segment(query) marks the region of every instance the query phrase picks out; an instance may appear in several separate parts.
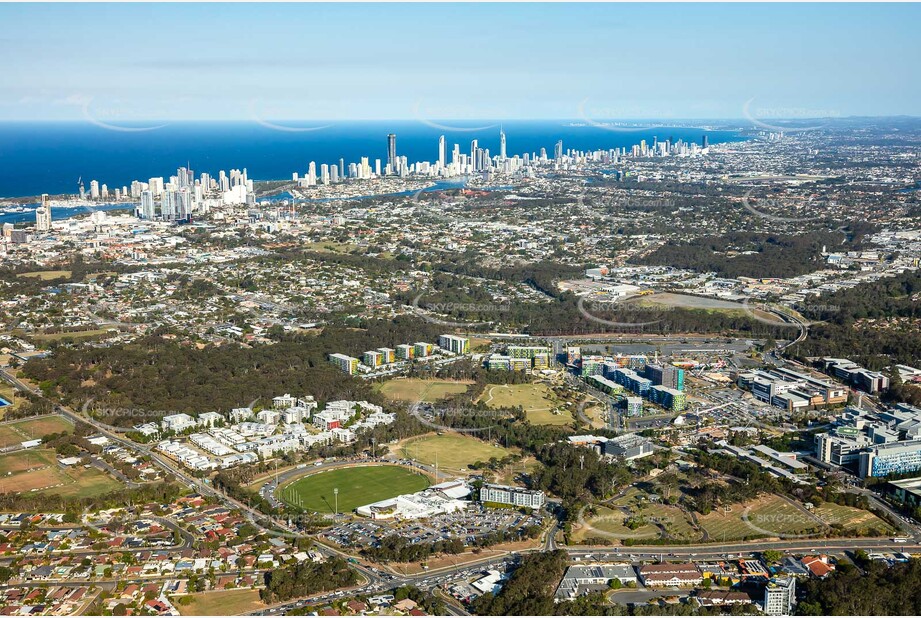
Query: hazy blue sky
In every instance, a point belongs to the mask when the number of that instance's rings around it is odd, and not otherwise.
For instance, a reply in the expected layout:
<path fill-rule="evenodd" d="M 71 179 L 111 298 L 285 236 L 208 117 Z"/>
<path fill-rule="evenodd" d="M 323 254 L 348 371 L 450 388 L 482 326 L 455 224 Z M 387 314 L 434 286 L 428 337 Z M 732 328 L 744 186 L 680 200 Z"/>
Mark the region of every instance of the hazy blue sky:
<path fill-rule="evenodd" d="M 647 5 L 625 4 L 339 4 L 122 4 L 0 4 L 0 119 L 96 119 L 113 123 L 147 119 L 206 119 L 569 118 L 743 118 L 745 111 L 757 118 L 844 115 L 921 114 L 921 6 L 901 4 Z"/>

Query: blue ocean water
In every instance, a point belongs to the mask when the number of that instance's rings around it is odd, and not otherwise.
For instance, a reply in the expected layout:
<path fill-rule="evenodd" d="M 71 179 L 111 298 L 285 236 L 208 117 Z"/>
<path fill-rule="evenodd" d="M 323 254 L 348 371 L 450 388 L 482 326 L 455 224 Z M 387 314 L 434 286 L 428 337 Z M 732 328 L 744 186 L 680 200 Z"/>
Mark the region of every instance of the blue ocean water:
<path fill-rule="evenodd" d="M 407 156 L 410 162 L 438 159 L 438 136 L 446 136 L 448 160 L 456 142 L 463 153 L 469 153 L 471 139 L 477 139 L 480 147 L 489 149 L 491 154 L 499 154 L 499 122 L 454 122 L 449 125 L 402 120 L 337 123 L 291 123 L 271 125 L 253 122 L 221 123 L 173 123 L 146 130 L 136 126 L 106 127 L 88 122 L 68 123 L 0 123 L 0 197 L 34 196 L 40 194 L 76 194 L 80 177 L 88 191 L 90 179 L 107 184 L 110 190 L 156 176 L 170 177 L 178 167 L 189 165 L 196 173 L 247 168 L 249 177 L 257 180 L 290 179 L 293 172 L 305 173 L 309 162 L 332 164 L 358 162 L 362 156 L 386 161 L 387 134 L 397 134 L 397 154 Z M 509 155 L 539 152 L 544 147 L 551 156 L 557 140 L 562 139 L 564 148 L 587 150 L 629 147 L 645 139 L 650 145 L 655 138 L 701 143 L 705 131 L 711 144 L 747 139 L 734 131 L 679 127 L 655 127 L 620 132 L 592 125 L 574 126 L 570 121 L 503 121 Z"/>
<path fill-rule="evenodd" d="M 138 204 L 122 203 L 114 203 L 110 204 L 96 204 L 91 207 L 81 206 L 72 208 L 52 207 L 52 220 L 58 220 L 65 219 L 76 216 L 85 215 L 95 211 L 128 210 L 132 210 Z M 34 211 L 40 204 L 36 202 L 22 205 L 26 212 L 20 212 L 10 213 L 0 212 L 0 225 L 7 222 L 15 224 L 23 223 L 34 224 L 36 216 Z"/>

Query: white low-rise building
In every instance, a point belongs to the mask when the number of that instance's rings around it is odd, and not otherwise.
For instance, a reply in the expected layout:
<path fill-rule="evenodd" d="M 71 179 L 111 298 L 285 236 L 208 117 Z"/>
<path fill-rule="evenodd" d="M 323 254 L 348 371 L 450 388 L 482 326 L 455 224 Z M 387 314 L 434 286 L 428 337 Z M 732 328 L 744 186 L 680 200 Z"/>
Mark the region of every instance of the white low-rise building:
<path fill-rule="evenodd" d="M 234 423 L 239 423 L 250 420 L 254 417 L 254 411 L 248 407 L 243 408 L 235 408 L 231 410 L 230 415 L 231 421 Z"/>
<path fill-rule="evenodd" d="M 180 433 L 186 430 L 197 427 L 197 423 L 195 419 L 189 415 L 184 413 L 177 413 L 179 414 L 169 415 L 162 418 L 161 425 L 165 431 L 170 431 Z"/>
<path fill-rule="evenodd" d="M 198 415 L 198 425 L 201 427 L 213 427 L 221 425 L 226 422 L 226 418 L 222 415 L 216 412 L 206 412 Z"/>
<path fill-rule="evenodd" d="M 431 487 L 416 493 L 403 495 L 359 507 L 355 511 L 360 515 L 377 519 L 416 519 L 427 518 L 442 514 L 458 512 L 466 509 L 470 505 L 469 501 L 460 499 L 452 496 L 469 495 L 471 490 L 461 481 L 452 481 Z"/>

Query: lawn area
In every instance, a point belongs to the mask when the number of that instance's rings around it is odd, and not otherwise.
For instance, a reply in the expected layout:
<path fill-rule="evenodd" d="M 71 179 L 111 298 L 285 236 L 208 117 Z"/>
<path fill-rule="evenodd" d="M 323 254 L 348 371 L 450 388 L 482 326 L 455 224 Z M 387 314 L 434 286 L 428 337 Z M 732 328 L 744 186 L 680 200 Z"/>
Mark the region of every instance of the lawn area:
<path fill-rule="evenodd" d="M 626 488 L 623 495 L 612 501 L 609 503 L 618 506 L 623 506 L 638 505 L 645 501 L 647 494 L 636 487 L 632 486 Z"/>
<path fill-rule="evenodd" d="M 577 544 L 594 537 L 618 540 L 625 539 L 650 539 L 660 537 L 660 528 L 650 523 L 644 523 L 635 529 L 631 529 L 625 525 L 625 521 L 629 517 L 621 510 L 598 506 L 595 515 L 585 518 L 583 527 L 573 531 L 571 538 L 573 543 Z"/>
<path fill-rule="evenodd" d="M 718 509 L 706 515 L 699 516 L 698 520 L 702 528 L 708 532 L 710 541 L 717 542 L 746 539 L 767 538 L 785 535 L 807 535 L 821 533 L 826 527 L 813 516 L 777 495 L 769 494 L 743 504 L 733 505 L 728 513 Z"/>
<path fill-rule="evenodd" d="M 605 410 L 603 405 L 599 403 L 593 398 L 588 398 L 583 404 L 583 414 L 589 419 L 591 428 L 607 428 L 608 424 L 605 419 Z"/>
<path fill-rule="evenodd" d="M 261 608 L 265 606 L 259 599 L 259 590 L 246 589 L 212 591 L 177 597 L 171 599 L 177 607 L 182 615 L 215 616 L 244 614 Z M 179 598 L 191 599 L 191 603 L 181 604 L 177 602 Z"/>
<path fill-rule="evenodd" d="M 519 461 L 514 462 L 502 468 L 496 472 L 492 482 L 507 485 L 521 485 L 520 481 L 517 479 L 518 475 L 523 474 L 533 475 L 544 466 L 533 457 L 529 456 Z"/>
<path fill-rule="evenodd" d="M 11 453 L 0 455 L 0 476 L 4 477 L 36 468 L 52 465 L 57 465 L 56 455 L 54 451 L 50 449 L 42 449 L 34 448 Z"/>
<path fill-rule="evenodd" d="M 355 244 L 341 243 L 333 241 L 320 241 L 316 242 L 308 243 L 304 245 L 304 249 L 310 251 L 325 252 L 343 254 L 350 253 L 358 249 L 358 245 Z"/>
<path fill-rule="evenodd" d="M 0 449 L 1 449 L 16 445 L 22 442 L 25 439 L 9 425 L 0 425 Z"/>
<path fill-rule="evenodd" d="M 563 408 L 561 413 L 554 413 L 562 404 L 546 384 L 535 384 L 501 385 L 487 385 L 480 399 L 488 406 L 492 408 L 514 408 L 521 407 L 525 412 L 530 423 L 541 425 L 567 425 L 574 421 L 570 411 Z"/>
<path fill-rule="evenodd" d="M 21 472 L 0 478 L 0 493 L 14 493 L 19 494 L 53 488 L 70 482 L 69 478 L 64 476 L 59 466 L 54 465 Z"/>
<path fill-rule="evenodd" d="M 466 392 L 472 381 L 450 381 L 428 380 L 413 378 L 391 380 L 384 383 L 379 387 L 380 392 L 389 399 L 410 402 L 437 402 L 449 396 Z"/>
<path fill-rule="evenodd" d="M 626 303 L 642 307 L 678 307 L 700 311 L 724 313 L 728 315 L 743 316 L 749 311 L 761 318 L 780 323 L 784 322 L 778 316 L 760 309 L 753 305 L 749 308 L 742 304 L 737 302 L 672 293 L 658 293 L 650 296 L 639 297 L 626 301 Z"/>
<path fill-rule="evenodd" d="M 857 534 L 865 534 L 872 529 L 888 532 L 892 532 L 892 526 L 869 511 L 849 506 L 826 502 L 814 509 L 813 513 L 828 525 L 838 525 Z"/>
<path fill-rule="evenodd" d="M 653 524 L 658 524 L 663 527 L 670 538 L 681 540 L 699 540 L 702 536 L 701 532 L 695 529 L 684 512 L 679 507 L 662 504 L 654 504 L 650 503 L 633 511 L 633 515 Z"/>
<path fill-rule="evenodd" d="M 38 278 L 42 280 L 50 280 L 60 278 L 70 278 L 72 274 L 72 271 L 66 270 L 50 270 L 48 271 L 36 271 L 18 274 L 18 277 L 29 278 Z"/>
<path fill-rule="evenodd" d="M 36 439 L 52 433 L 73 433 L 74 426 L 63 417 L 55 415 L 30 420 L 30 419 L 0 424 L 0 449 L 20 444 L 24 441 Z"/>
<path fill-rule="evenodd" d="M 39 438 L 49 434 L 58 433 L 73 433 L 74 429 L 74 425 L 65 418 L 58 415 L 51 415 L 33 419 L 25 419 L 20 421 L 12 422 L 7 426 L 13 428 L 21 434 L 24 440 Z"/>
<path fill-rule="evenodd" d="M 65 497 L 86 497 L 100 495 L 119 489 L 123 485 L 95 467 L 86 468 L 82 466 L 64 467 L 58 463 L 55 452 L 50 449 L 33 448 L 0 455 L 0 493 L 20 493 L 33 491 Z"/>
<path fill-rule="evenodd" d="M 79 498 L 99 496 L 115 491 L 123 487 L 121 483 L 97 468 L 93 467 L 75 466 L 63 469 L 62 474 L 70 481 L 61 486 L 51 488 L 41 492 L 48 495 L 55 495 L 67 498 Z"/>
<path fill-rule="evenodd" d="M 69 338 L 76 340 L 98 337 L 107 335 L 108 329 L 91 329 L 78 331 L 53 333 L 37 333 L 28 335 L 30 338 L 40 341 L 57 341 Z"/>
<path fill-rule="evenodd" d="M 338 489 L 338 508 L 340 513 L 346 513 L 364 505 L 404 494 L 417 492 L 428 487 L 431 483 L 427 476 L 404 467 L 391 465 L 369 465 L 331 469 L 310 474 L 281 487 L 278 496 L 286 502 L 312 512 L 331 513 L 335 512 L 336 501 L 333 489 Z"/>
<path fill-rule="evenodd" d="M 489 347 L 492 342 L 492 339 L 485 338 L 479 337 L 470 337 L 470 345 L 471 351 L 488 351 Z"/>
<path fill-rule="evenodd" d="M 502 458 L 512 453 L 512 450 L 503 448 L 471 436 L 457 433 L 445 433 L 441 435 L 428 434 L 430 435 L 410 439 L 397 447 L 397 451 L 400 456 L 418 461 L 424 464 L 435 466 L 436 456 L 440 471 L 449 472 L 464 472 L 469 465 L 479 461 L 487 461 L 493 457 Z"/>

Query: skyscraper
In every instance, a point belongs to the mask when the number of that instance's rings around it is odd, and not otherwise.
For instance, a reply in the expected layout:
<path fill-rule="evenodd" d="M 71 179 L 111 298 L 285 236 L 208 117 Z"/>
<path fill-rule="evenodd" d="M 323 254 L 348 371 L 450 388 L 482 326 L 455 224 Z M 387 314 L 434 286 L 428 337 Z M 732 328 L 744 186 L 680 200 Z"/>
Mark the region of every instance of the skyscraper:
<path fill-rule="evenodd" d="M 388 134 L 388 147 L 387 164 L 390 169 L 390 173 L 395 174 L 398 172 L 397 166 L 396 145 L 396 134 Z"/>
<path fill-rule="evenodd" d="M 704 134 L 702 138 L 702 147 L 704 148 L 708 148 L 708 135 L 706 134 Z"/>
<path fill-rule="evenodd" d="M 478 144 L 478 140 L 474 139 L 471 143 L 471 155 L 470 153 L 471 165 L 473 166 L 473 170 L 476 171 L 477 169 L 477 158 Z"/>
<path fill-rule="evenodd" d="M 555 146 L 555 151 L 554 158 L 558 161 L 562 160 L 563 152 L 563 144 L 562 140 L 558 140 Z"/>
<path fill-rule="evenodd" d="M 185 221 L 191 219 L 192 203 L 192 194 L 188 187 L 185 187 L 175 191 L 173 199 L 174 201 L 174 215 L 175 219 Z"/>
<path fill-rule="evenodd" d="M 506 160 L 506 136 L 503 130 L 500 127 L 500 151 L 499 155 L 501 160 Z"/>
<path fill-rule="evenodd" d="M 164 185 L 164 181 L 163 177 L 158 177 L 154 178 L 150 178 L 148 184 L 149 189 L 153 197 L 158 197 L 162 194 Z M 229 189 L 229 185 L 225 188 L 222 183 L 222 190 L 226 190 Z M 224 179 L 224 171 L 221 172 L 222 178 L 222 182 Z"/>
<path fill-rule="evenodd" d="M 446 143 L 445 136 L 441 135 L 439 139 L 438 160 L 441 168 L 444 168 L 446 164 Z"/>
<path fill-rule="evenodd" d="M 49 196 L 46 194 L 41 194 L 41 205 L 35 210 L 36 220 L 36 232 L 46 232 L 51 230 L 51 208 L 47 201 Z"/>
<path fill-rule="evenodd" d="M 177 201 L 177 194 L 174 188 L 168 184 L 165 188 L 161 196 L 161 215 L 164 221 L 169 221 L 175 220 Z"/>

